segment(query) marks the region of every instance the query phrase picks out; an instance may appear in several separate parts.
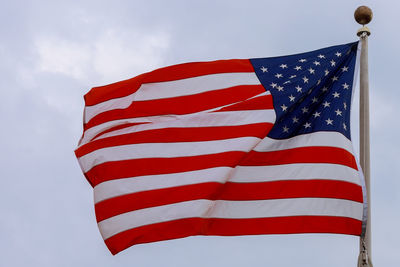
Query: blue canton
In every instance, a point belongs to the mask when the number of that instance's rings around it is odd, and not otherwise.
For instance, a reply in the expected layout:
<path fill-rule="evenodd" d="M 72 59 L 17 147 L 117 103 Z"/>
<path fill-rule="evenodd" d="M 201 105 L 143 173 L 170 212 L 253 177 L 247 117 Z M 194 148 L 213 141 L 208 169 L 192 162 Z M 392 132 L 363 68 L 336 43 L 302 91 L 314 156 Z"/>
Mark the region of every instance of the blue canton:
<path fill-rule="evenodd" d="M 340 132 L 350 140 L 350 108 L 358 42 L 335 46 L 305 53 L 281 57 L 250 59 L 258 77 L 265 89 L 271 93 L 276 114 L 276 121 L 268 136 L 277 139 L 283 139 L 293 137 L 298 135 L 321 131 L 333 131 Z"/>

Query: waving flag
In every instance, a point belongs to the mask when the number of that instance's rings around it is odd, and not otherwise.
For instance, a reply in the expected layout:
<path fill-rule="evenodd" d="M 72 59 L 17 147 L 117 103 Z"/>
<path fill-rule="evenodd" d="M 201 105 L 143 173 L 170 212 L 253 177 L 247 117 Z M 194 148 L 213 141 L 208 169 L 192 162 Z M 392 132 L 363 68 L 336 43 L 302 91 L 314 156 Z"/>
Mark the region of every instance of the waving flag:
<path fill-rule="evenodd" d="M 195 235 L 235 235 L 313 233 L 336 233 L 360 235 L 362 230 L 363 206 L 362 176 L 359 171 L 350 139 L 350 110 L 358 43 L 350 43 L 301 54 L 270 58 L 189 63 L 166 67 L 114 84 L 94 88 L 85 95 L 84 133 L 75 152 L 83 172 L 94 189 L 95 210 L 99 229 L 110 251 L 115 254 L 134 244 L 179 238 Z"/>

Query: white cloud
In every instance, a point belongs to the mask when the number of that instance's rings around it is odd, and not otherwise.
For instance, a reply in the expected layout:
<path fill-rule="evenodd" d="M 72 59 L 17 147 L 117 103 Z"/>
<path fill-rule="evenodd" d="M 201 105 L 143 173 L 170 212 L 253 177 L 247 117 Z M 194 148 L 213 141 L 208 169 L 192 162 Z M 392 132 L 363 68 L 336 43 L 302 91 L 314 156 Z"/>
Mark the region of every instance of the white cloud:
<path fill-rule="evenodd" d="M 36 40 L 35 44 L 39 58 L 37 65 L 37 70 L 40 72 L 58 73 L 66 75 L 76 79 L 83 79 L 86 75 L 86 70 L 91 58 L 91 52 L 89 44 L 81 44 L 64 39 L 52 36 L 50 37 L 42 37 Z"/>
<path fill-rule="evenodd" d="M 142 72 L 147 71 L 160 66 L 163 60 L 163 55 L 168 47 L 169 40 L 168 35 L 162 32 L 149 34 L 141 34 L 121 31 L 109 30 L 104 33 L 96 42 L 94 45 L 94 53 L 93 58 L 95 71 L 103 77 L 103 80 L 106 80 L 110 82 L 119 80 L 129 78 Z"/>
<path fill-rule="evenodd" d="M 394 114 L 396 114 L 396 104 L 394 98 L 388 98 L 385 94 L 378 92 L 374 90 L 370 90 L 370 114 L 371 128 L 374 130 L 378 130 L 382 128 L 387 122 L 389 118 L 393 118 Z M 379 86 L 372 85 L 371 88 L 374 89 L 379 88 Z M 395 124 L 394 127 L 397 127 L 397 124 Z"/>
<path fill-rule="evenodd" d="M 35 41 L 35 46 L 38 57 L 36 68 L 37 72 L 57 73 L 65 75 L 77 80 L 86 82 L 90 80 L 102 83 L 108 83 L 129 78 L 140 73 L 160 66 L 163 61 L 163 56 L 169 44 L 169 36 L 164 32 L 142 33 L 129 31 L 122 29 L 109 29 L 96 36 L 91 40 L 84 43 L 55 36 L 44 36 L 38 37 Z"/>

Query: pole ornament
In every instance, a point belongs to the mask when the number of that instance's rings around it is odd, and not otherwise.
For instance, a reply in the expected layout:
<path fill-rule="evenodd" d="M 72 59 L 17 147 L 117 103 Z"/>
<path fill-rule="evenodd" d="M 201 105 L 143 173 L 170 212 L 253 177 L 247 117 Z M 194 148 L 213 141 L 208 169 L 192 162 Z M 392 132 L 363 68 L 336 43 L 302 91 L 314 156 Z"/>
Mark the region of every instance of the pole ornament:
<path fill-rule="evenodd" d="M 372 11 L 369 7 L 365 6 L 360 6 L 355 10 L 354 17 L 357 22 L 363 26 L 369 23 L 372 19 L 373 15 Z"/>

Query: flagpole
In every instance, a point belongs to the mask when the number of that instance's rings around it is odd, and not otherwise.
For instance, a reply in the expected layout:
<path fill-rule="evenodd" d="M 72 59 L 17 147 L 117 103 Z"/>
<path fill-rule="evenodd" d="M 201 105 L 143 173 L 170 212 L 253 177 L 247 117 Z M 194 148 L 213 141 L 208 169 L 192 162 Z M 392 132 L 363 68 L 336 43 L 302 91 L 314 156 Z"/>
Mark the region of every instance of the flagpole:
<path fill-rule="evenodd" d="M 361 45 L 360 66 L 360 163 L 365 177 L 367 204 L 367 222 L 366 229 L 360 238 L 360 252 L 358 260 L 358 267 L 372 267 L 371 254 L 371 212 L 370 189 L 370 147 L 369 124 L 369 92 L 368 69 L 368 37 L 370 33 L 369 29 L 365 25 L 371 21 L 372 17 L 372 12 L 370 8 L 365 6 L 360 6 L 355 11 L 354 16 L 356 21 L 364 27 L 358 30 L 357 34 L 360 38 Z"/>

